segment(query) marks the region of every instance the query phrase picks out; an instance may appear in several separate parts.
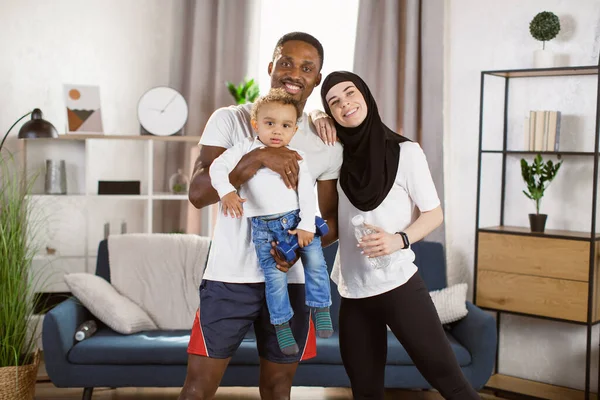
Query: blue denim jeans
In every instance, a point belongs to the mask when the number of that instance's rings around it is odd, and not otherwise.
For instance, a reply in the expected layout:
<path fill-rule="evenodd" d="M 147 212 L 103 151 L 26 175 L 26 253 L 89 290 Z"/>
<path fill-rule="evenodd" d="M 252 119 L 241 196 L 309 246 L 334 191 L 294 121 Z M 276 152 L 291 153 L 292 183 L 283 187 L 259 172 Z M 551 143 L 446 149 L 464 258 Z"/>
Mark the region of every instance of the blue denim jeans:
<path fill-rule="evenodd" d="M 269 310 L 271 323 L 277 325 L 289 321 L 294 314 L 289 300 L 287 289 L 287 274 L 277 269 L 275 260 L 270 253 L 272 247 L 271 242 L 289 242 L 292 237 L 287 231 L 296 228 L 300 220 L 299 215 L 299 209 L 282 215 L 256 217 L 252 217 L 252 238 L 260 265 L 264 272 L 266 297 L 267 306 Z M 305 276 L 306 305 L 310 307 L 323 308 L 331 305 L 330 285 L 327 267 L 321 245 L 321 238 L 316 236 L 309 245 L 299 249 L 301 259 L 303 264 Z"/>

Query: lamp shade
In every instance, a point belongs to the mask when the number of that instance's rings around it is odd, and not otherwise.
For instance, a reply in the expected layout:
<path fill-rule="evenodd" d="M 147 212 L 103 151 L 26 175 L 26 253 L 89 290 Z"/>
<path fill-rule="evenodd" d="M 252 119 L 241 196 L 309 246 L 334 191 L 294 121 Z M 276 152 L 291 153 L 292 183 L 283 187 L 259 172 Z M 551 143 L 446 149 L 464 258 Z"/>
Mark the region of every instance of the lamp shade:
<path fill-rule="evenodd" d="M 51 123 L 47 121 L 42 118 L 42 111 L 37 108 L 32 111 L 31 115 L 31 119 L 27 122 L 23 124 L 19 131 L 18 138 L 21 139 L 50 138 L 57 138 L 58 136 L 57 130 L 55 128 Z"/>

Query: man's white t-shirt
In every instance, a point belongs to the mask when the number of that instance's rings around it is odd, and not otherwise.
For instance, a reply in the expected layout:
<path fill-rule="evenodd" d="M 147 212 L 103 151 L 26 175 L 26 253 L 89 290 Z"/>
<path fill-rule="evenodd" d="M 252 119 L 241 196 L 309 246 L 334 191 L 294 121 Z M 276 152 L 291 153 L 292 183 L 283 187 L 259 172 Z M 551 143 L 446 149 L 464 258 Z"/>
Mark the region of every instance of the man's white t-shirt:
<path fill-rule="evenodd" d="M 392 254 L 392 261 L 389 266 L 379 269 L 373 268 L 366 257 L 360 253 L 351 220 L 358 213 L 364 217 L 365 223 L 377 226 L 389 233 L 393 233 L 405 230 L 415 219 L 417 211 L 426 212 L 437 208 L 440 203 L 425 155 L 419 144 L 412 142 L 402 142 L 400 146 L 400 155 L 397 175 L 393 186 L 385 199 L 376 209 L 366 212 L 361 211 L 353 206 L 338 183 L 339 204 L 338 211 L 339 251 L 338 263 L 337 259 L 330 278 L 337 284 L 340 295 L 347 298 L 364 298 L 384 293 L 404 284 L 417 272 L 414 252 L 409 248 Z"/>
<path fill-rule="evenodd" d="M 314 219 L 317 209 L 317 204 L 314 187 L 314 181 L 310 176 L 304 152 L 287 146 L 291 150 L 297 151 L 303 159 L 299 161 L 299 169 L 297 190 L 288 188 L 279 174 L 267 168 L 260 168 L 255 175 L 240 187 L 238 196 L 246 201 L 243 204 L 243 217 L 249 218 L 259 216 L 265 216 L 289 212 L 299 209 L 300 222 L 296 228 L 309 232 L 315 233 L 315 223 Z M 211 183 L 221 199 L 227 194 L 237 190 L 229 181 L 229 175 L 245 154 L 257 149 L 267 147 L 256 137 L 245 139 L 237 143 L 214 160 L 210 167 Z"/>
<path fill-rule="evenodd" d="M 206 269 L 204 273 L 203 279 L 232 283 L 251 283 L 264 282 L 264 275 L 259 265 L 251 238 L 251 226 L 248 218 L 233 218 L 223 216 L 220 205 Z M 329 147 L 317 136 L 308 120 L 308 116 L 305 112 L 298 124 L 298 129 L 289 145 L 303 152 L 310 172 L 313 188 L 317 180 L 332 180 L 338 178 L 341 165 L 343 150 L 339 143 Z M 200 141 L 200 145 L 213 146 L 229 149 L 239 142 L 254 135 L 250 122 L 251 104 L 221 108 L 214 112 L 208 121 Z M 304 283 L 304 273 L 300 259 L 287 273 L 289 283 Z"/>

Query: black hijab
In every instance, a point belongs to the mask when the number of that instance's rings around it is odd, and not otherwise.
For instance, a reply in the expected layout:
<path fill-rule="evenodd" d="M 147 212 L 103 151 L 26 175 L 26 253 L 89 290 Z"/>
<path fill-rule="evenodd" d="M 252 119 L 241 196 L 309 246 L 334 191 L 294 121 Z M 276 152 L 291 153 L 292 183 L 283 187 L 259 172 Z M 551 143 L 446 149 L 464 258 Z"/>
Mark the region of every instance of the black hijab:
<path fill-rule="evenodd" d="M 333 118 L 331 111 L 326 101 L 326 95 L 332 87 L 342 82 L 351 81 L 362 94 L 368 109 L 366 118 L 360 125 L 354 128 L 345 128 L 334 120 L 338 136 L 344 147 L 343 156 L 343 162 L 340 175 L 340 186 L 352 204 L 361 211 L 370 211 L 378 207 L 383 201 L 393 186 L 397 173 L 400 151 L 399 143 L 411 140 L 396 133 L 387 127 L 381 120 L 375 100 L 365 82 L 358 76 L 350 72 L 338 71 L 328 75 L 322 84 L 321 93 L 322 101 L 325 112 Z"/>

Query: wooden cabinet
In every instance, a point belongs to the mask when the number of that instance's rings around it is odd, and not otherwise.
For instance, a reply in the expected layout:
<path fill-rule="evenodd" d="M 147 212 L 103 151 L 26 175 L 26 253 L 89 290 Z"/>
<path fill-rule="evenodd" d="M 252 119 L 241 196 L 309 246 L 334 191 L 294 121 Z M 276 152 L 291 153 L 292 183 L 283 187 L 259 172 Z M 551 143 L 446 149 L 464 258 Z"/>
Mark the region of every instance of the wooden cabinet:
<path fill-rule="evenodd" d="M 588 316 L 588 297 L 591 289 L 594 299 L 597 285 L 590 285 L 589 261 L 590 257 L 590 241 L 583 240 L 525 236 L 500 231 L 494 232 L 490 231 L 486 232 L 482 231 L 478 232 L 477 287 L 477 305 L 487 308 L 586 323 Z M 592 322 L 599 321 L 598 307 L 592 301 Z"/>

